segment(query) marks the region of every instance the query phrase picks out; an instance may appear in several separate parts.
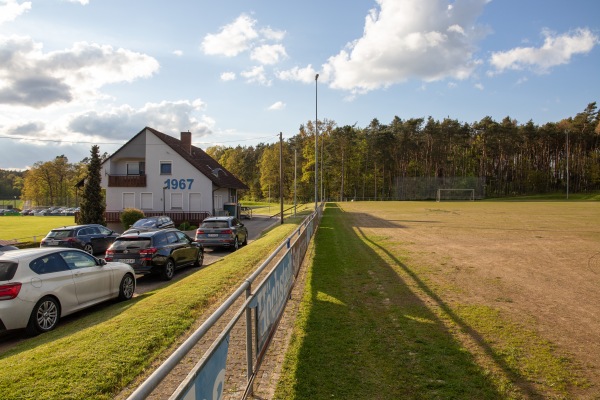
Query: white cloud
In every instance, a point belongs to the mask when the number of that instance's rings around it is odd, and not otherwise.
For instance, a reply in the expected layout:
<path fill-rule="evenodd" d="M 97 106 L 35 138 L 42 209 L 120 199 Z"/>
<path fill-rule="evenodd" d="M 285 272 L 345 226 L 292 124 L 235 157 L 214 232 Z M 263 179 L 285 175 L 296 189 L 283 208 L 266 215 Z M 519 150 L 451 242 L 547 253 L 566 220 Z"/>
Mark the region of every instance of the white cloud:
<path fill-rule="evenodd" d="M 259 63 L 268 65 L 275 64 L 281 61 L 281 59 L 286 58 L 287 54 L 285 48 L 279 44 L 273 45 L 263 45 L 258 47 L 253 50 L 250 57 L 251 59 L 259 62 Z"/>
<path fill-rule="evenodd" d="M 225 72 L 221 74 L 220 77 L 222 81 L 232 81 L 236 79 L 236 74 L 233 72 Z"/>
<path fill-rule="evenodd" d="M 486 30 L 475 24 L 488 0 L 439 0 L 425 2 L 421 0 L 376 0 L 380 9 L 372 9 L 365 21 L 364 32 L 362 37 L 347 45 L 345 49 L 330 58 L 323 68 L 323 74 L 328 77 L 331 87 L 358 93 L 362 93 L 385 87 L 414 78 L 428 82 L 449 78 L 461 80 L 468 78 L 480 63 L 475 57 L 476 43 L 485 36 Z"/>
<path fill-rule="evenodd" d="M 70 49 L 44 53 L 42 45 L 27 37 L 13 36 L 0 36 L 0 48 L 4 49 L 0 65 L 0 104 L 22 105 L 35 108 L 42 108 L 54 103 L 101 97 L 97 90 L 105 85 L 120 82 L 130 82 L 138 78 L 148 78 L 158 71 L 159 65 L 155 59 L 147 55 L 120 48 L 116 50 L 110 46 L 84 42 L 75 43 Z"/>
<path fill-rule="evenodd" d="M 310 65 L 306 66 L 308 67 L 303 68 L 295 67 L 289 70 L 280 71 L 276 74 L 277 78 L 282 80 L 289 81 L 297 81 L 305 83 L 310 83 L 315 81 L 316 70 Z M 327 76 L 320 72 L 320 77 L 319 77 L 321 81 L 326 81 Z"/>
<path fill-rule="evenodd" d="M 279 42 L 283 40 L 286 34 L 286 32 L 284 31 L 280 31 L 274 30 L 269 27 L 268 28 L 264 28 L 260 30 L 261 35 L 266 39 Z"/>
<path fill-rule="evenodd" d="M 18 3 L 16 0 L 5 0 L 0 2 L 0 25 L 5 22 L 14 21 L 17 17 L 31 9 L 31 2 Z"/>
<path fill-rule="evenodd" d="M 285 108 L 286 106 L 286 104 L 281 101 L 277 101 L 268 108 L 268 110 L 272 111 L 281 110 Z"/>
<path fill-rule="evenodd" d="M 227 57 L 233 57 L 249 49 L 252 43 L 259 35 L 255 28 L 256 21 L 243 13 L 232 23 L 222 27 L 218 34 L 207 34 L 202 41 L 201 47 L 205 54 L 212 55 L 223 55 Z"/>
<path fill-rule="evenodd" d="M 484 88 L 483 84 L 479 83 L 477 83 L 473 86 L 477 89 L 483 91 L 484 89 Z"/>
<path fill-rule="evenodd" d="M 598 36 L 594 34 L 588 29 L 577 29 L 576 31 L 560 35 L 555 35 L 551 32 L 546 30 L 541 33 L 545 38 L 542 46 L 538 48 L 534 47 L 520 47 L 503 52 L 493 52 L 489 62 L 496 70 L 490 74 L 502 72 L 506 70 L 521 70 L 528 69 L 540 73 L 546 73 L 551 68 L 558 65 L 569 63 L 574 55 L 589 53 L 596 45 L 600 43 Z"/>
<path fill-rule="evenodd" d="M 266 78 L 265 70 L 263 66 L 256 66 L 250 70 L 241 72 L 241 75 L 246 79 L 248 83 L 256 83 L 267 86 L 271 86 L 271 81 Z"/>
<path fill-rule="evenodd" d="M 180 57 L 183 55 L 183 51 L 181 50 L 175 50 L 171 53 L 174 55 Z"/>
<path fill-rule="evenodd" d="M 138 132 L 146 125 L 165 133 L 177 134 L 181 131 L 188 130 L 200 136 L 210 134 L 214 126 L 214 120 L 205 116 L 197 118 L 193 115 L 204 110 L 206 104 L 198 99 L 193 101 L 177 101 L 173 102 L 165 101 L 158 103 L 148 103 L 139 109 L 135 109 L 128 105 L 113 108 L 103 112 L 91 111 L 73 117 L 68 125 L 68 130 L 86 136 L 98 136 L 109 139 L 121 139 L 128 140 L 134 134 Z"/>

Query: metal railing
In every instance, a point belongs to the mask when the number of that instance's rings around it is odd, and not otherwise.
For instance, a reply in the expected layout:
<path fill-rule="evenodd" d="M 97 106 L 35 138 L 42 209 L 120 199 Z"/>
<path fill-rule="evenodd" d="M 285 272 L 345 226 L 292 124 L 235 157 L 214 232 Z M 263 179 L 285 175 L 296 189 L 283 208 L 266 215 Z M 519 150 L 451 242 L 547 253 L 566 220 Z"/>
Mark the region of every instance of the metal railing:
<path fill-rule="evenodd" d="M 185 379 L 169 399 L 183 399 L 195 392 L 195 398 L 213 398 L 216 389 L 222 394 L 225 383 L 226 363 L 228 351 L 228 338 L 235 324 L 245 315 L 246 383 L 241 398 L 245 398 L 253 392 L 253 383 L 268 347 L 282 315 L 312 237 L 318 226 L 322 212 L 322 207 L 306 218 L 300 225 L 218 308 L 199 328 L 129 396 L 127 400 L 141 400 L 147 398 L 206 334 L 229 310 L 237 302 L 244 300 L 240 307 Z M 265 277 L 253 291 L 252 285 L 261 275 Z M 263 272 L 275 263 L 266 276 Z"/>

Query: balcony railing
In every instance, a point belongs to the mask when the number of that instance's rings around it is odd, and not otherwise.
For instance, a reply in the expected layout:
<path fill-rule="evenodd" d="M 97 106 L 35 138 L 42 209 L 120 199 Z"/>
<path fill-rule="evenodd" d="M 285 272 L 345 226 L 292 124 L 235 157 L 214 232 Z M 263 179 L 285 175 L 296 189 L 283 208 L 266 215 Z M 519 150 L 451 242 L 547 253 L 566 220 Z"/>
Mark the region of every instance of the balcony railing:
<path fill-rule="evenodd" d="M 108 175 L 108 187 L 146 187 L 146 175 Z"/>

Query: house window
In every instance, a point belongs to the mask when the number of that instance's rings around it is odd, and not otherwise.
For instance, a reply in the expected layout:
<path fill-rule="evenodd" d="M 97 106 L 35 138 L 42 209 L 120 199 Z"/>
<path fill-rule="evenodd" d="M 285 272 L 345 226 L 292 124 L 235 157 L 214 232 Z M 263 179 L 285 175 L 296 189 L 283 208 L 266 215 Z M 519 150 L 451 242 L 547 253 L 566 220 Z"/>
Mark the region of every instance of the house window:
<path fill-rule="evenodd" d="M 161 161 L 160 164 L 160 174 L 163 175 L 171 175 L 172 173 L 172 165 L 171 161 Z"/>

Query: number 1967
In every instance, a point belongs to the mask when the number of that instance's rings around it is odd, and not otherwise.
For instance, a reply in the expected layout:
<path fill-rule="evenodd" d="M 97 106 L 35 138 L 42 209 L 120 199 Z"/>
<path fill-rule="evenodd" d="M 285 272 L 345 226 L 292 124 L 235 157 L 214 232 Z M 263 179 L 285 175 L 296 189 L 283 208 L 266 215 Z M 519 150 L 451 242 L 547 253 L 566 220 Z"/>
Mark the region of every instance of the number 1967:
<path fill-rule="evenodd" d="M 173 190 L 187 190 L 185 189 L 191 190 L 194 179 L 190 178 L 186 179 L 168 179 L 164 181 L 164 186 L 166 189 Z"/>

